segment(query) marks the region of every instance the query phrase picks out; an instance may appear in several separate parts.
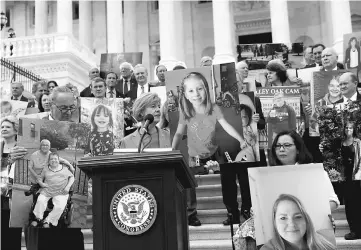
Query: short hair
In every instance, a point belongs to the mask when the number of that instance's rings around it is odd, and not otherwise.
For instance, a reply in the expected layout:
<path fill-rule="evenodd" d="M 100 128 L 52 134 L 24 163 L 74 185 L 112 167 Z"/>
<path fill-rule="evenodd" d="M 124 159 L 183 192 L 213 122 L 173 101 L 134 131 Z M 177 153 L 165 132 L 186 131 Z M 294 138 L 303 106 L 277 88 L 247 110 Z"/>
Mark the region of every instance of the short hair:
<path fill-rule="evenodd" d="M 103 82 L 105 87 L 107 86 L 105 80 L 100 77 L 96 77 L 91 80 L 92 87 L 93 89 L 93 85 L 94 83 Z"/>
<path fill-rule="evenodd" d="M 24 89 L 24 86 L 22 82 L 11 82 L 11 85 L 18 84 L 19 84 L 22 89 Z"/>
<path fill-rule="evenodd" d="M 56 156 L 59 160 L 60 157 L 58 153 L 56 152 L 52 152 L 49 154 L 48 163 L 50 163 L 50 160 L 51 156 Z"/>
<path fill-rule="evenodd" d="M 120 64 L 119 69 L 121 70 L 124 66 L 128 66 L 132 72 L 133 70 L 134 72 L 134 69 L 132 65 L 133 64 L 131 64 L 128 62 L 124 62 Z"/>
<path fill-rule="evenodd" d="M 252 123 L 252 118 L 253 112 L 251 108 L 247 105 L 243 104 L 241 104 L 239 108 L 240 112 L 243 110 L 246 112 L 246 116 L 247 114 L 249 121 L 248 119 L 248 124 L 245 125 L 248 126 Z"/>
<path fill-rule="evenodd" d="M 156 66 L 156 73 L 158 73 L 158 68 L 161 66 L 165 67 L 166 71 L 167 71 L 167 67 L 164 65 L 160 64 Z"/>
<path fill-rule="evenodd" d="M 132 109 L 134 116 L 137 121 L 143 121 L 144 117 L 145 114 L 143 114 L 146 108 L 152 105 L 153 104 L 160 104 L 161 100 L 157 93 L 147 92 L 138 97 L 135 101 Z"/>
<path fill-rule="evenodd" d="M 288 78 L 287 75 L 287 69 L 284 65 L 284 64 L 280 62 L 275 60 L 272 60 L 267 64 L 266 69 L 270 71 L 276 72 L 277 77 L 279 78 L 282 83 L 286 82 Z"/>
<path fill-rule="evenodd" d="M 53 91 L 49 96 L 49 103 L 54 103 L 55 100 L 59 93 L 69 93 L 74 96 L 73 92 L 67 87 L 65 86 L 58 86 L 60 87 L 55 87 Z"/>
<path fill-rule="evenodd" d="M 134 72 L 137 68 L 142 68 L 140 67 L 144 68 L 146 73 L 148 74 L 148 71 L 146 67 L 142 64 L 138 64 L 134 67 L 134 71 L 133 69 Z"/>
<path fill-rule="evenodd" d="M 7 116 L 1 120 L 1 124 L 5 122 L 8 122 L 12 124 L 13 126 L 13 128 L 17 133 L 19 129 L 19 120 L 14 116 L 10 116 L 12 115 L 8 116 Z"/>
<path fill-rule="evenodd" d="M 271 165 L 274 166 L 283 165 L 281 161 L 277 158 L 276 150 L 276 146 L 280 137 L 286 135 L 290 136 L 292 138 L 298 152 L 297 156 L 296 157 L 296 161 L 300 164 L 305 164 L 312 163 L 313 161 L 312 155 L 311 155 L 306 146 L 303 140 L 299 134 L 293 130 L 290 131 L 288 130 L 278 133 L 274 140 L 272 144 L 271 151 Z"/>
<path fill-rule="evenodd" d="M 345 74 L 348 74 L 350 77 L 352 82 L 356 82 L 358 85 L 358 80 L 359 82 L 357 75 L 355 73 L 351 72 L 346 72 L 341 75 Z"/>
<path fill-rule="evenodd" d="M 58 85 L 56 81 L 52 80 L 48 81 L 47 84 L 48 88 L 50 83 L 54 83 L 55 87 L 59 86 Z"/>
<path fill-rule="evenodd" d="M 49 145 L 50 146 L 51 146 L 51 142 L 47 139 L 43 139 L 42 141 L 41 139 L 40 145 L 45 144 L 43 143 L 48 143 Z"/>
<path fill-rule="evenodd" d="M 323 51 L 326 47 L 326 46 L 320 43 L 313 45 L 312 48 L 312 52 L 313 54 L 313 50 L 318 47 L 322 47 L 323 49 Z"/>
<path fill-rule="evenodd" d="M 104 113 L 104 115 L 108 115 L 109 117 L 109 123 L 108 125 L 111 129 L 113 126 L 113 119 L 111 110 L 106 106 L 102 104 L 99 104 L 93 111 L 91 117 L 92 131 L 95 132 L 97 131 L 97 125 L 96 125 L 94 120 L 95 116 L 96 115 L 103 111 Z"/>
<path fill-rule="evenodd" d="M 174 70 L 179 70 L 186 69 L 184 66 L 180 65 L 176 65 L 173 69 Z"/>
<path fill-rule="evenodd" d="M 40 80 L 42 81 L 38 81 L 33 84 L 32 89 L 32 94 L 35 94 L 37 91 L 40 84 L 43 88 L 48 89 L 48 85 L 46 81 L 44 80 Z"/>
<path fill-rule="evenodd" d="M 114 74 L 116 78 L 116 81 L 118 79 L 118 75 L 114 72 L 112 71 L 108 71 L 105 76 L 105 80 L 106 80 L 108 75 L 110 74 Z"/>

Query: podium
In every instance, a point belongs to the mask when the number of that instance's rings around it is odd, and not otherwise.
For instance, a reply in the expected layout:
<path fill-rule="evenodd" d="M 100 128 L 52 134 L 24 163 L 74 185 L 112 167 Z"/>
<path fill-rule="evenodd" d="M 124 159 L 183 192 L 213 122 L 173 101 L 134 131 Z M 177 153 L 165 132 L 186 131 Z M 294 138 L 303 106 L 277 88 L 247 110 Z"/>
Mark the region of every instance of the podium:
<path fill-rule="evenodd" d="M 189 250 L 189 239 L 186 198 L 184 189 L 197 187 L 196 181 L 190 171 L 180 151 L 170 151 L 168 152 L 144 153 L 125 153 L 102 157 L 83 158 L 78 163 L 79 168 L 85 172 L 92 179 L 93 205 L 93 249 L 100 250 L 129 250 L 151 249 L 164 250 Z"/>

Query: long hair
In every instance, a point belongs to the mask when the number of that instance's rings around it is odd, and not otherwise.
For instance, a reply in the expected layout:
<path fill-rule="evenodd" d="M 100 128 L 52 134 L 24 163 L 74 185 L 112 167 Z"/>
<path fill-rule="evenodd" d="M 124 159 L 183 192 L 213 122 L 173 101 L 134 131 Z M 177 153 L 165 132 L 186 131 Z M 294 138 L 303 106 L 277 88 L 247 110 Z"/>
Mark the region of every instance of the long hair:
<path fill-rule="evenodd" d="M 39 111 L 41 112 L 45 112 L 45 110 L 43 106 L 42 97 L 45 95 L 47 95 L 49 98 L 49 95 L 45 93 L 45 94 L 41 94 L 39 98 L 38 107 Z"/>
<path fill-rule="evenodd" d="M 163 129 L 163 128 L 167 128 L 169 125 L 169 121 L 168 110 L 169 100 L 167 100 L 163 105 L 161 108 L 161 115 L 159 125 L 159 127 Z"/>
<path fill-rule="evenodd" d="M 351 43 L 354 39 L 355 43 L 356 41 L 355 48 L 359 49 L 359 47 L 358 42 L 356 37 L 351 37 L 348 43 L 348 48 L 351 48 Z"/>
<path fill-rule="evenodd" d="M 201 81 L 202 82 L 206 92 L 206 98 L 205 103 L 206 101 L 206 107 L 205 114 L 207 115 L 211 115 L 213 110 L 210 95 L 208 83 L 206 79 L 201 73 L 197 72 L 191 72 L 183 78 L 182 83 L 181 81 L 180 102 L 181 112 L 182 112 L 186 120 L 188 120 L 193 117 L 195 116 L 195 111 L 193 106 L 189 100 L 185 97 L 185 94 L 186 88 L 184 83 L 187 79 L 194 78 Z"/>
<path fill-rule="evenodd" d="M 279 78 L 282 83 L 286 82 L 288 78 L 287 73 L 287 68 L 282 64 L 274 60 L 272 61 L 271 61 L 267 64 L 266 69 L 270 71 L 276 72 L 277 77 Z"/>
<path fill-rule="evenodd" d="M 104 112 L 104 115 L 109 117 L 109 122 L 108 127 L 111 128 L 113 127 L 113 120 L 111 110 L 109 108 L 102 104 L 99 104 L 93 111 L 91 118 L 92 130 L 92 132 L 97 132 L 97 125 L 96 125 L 94 120 L 95 116 L 101 113 L 102 112 Z"/>
<path fill-rule="evenodd" d="M 348 120 L 350 121 L 346 121 L 344 126 L 343 133 L 344 138 L 346 138 L 346 129 L 348 124 L 352 124 L 353 128 L 353 132 L 352 136 L 355 138 L 357 137 L 356 124 L 354 121 Z"/>
<path fill-rule="evenodd" d="M 283 165 L 281 161 L 278 158 L 276 152 L 276 146 L 280 137 L 286 135 L 290 136 L 292 138 L 298 152 L 297 156 L 296 157 L 296 161 L 300 164 L 305 164 L 312 163 L 313 161 L 312 155 L 311 155 L 306 146 L 303 140 L 299 134 L 293 130 L 289 131 L 287 130 L 279 133 L 275 138 L 272 144 L 271 151 L 271 161 L 270 165 L 272 166 L 276 166 Z"/>
<path fill-rule="evenodd" d="M 283 239 L 280 235 L 277 229 L 276 222 L 276 214 L 279 203 L 283 201 L 290 201 L 294 203 L 298 207 L 306 222 L 306 232 L 304 236 L 304 239 L 307 245 L 309 250 L 334 250 L 337 248 L 332 243 L 327 240 L 322 236 L 316 232 L 312 221 L 309 215 L 302 204 L 300 200 L 296 197 L 292 195 L 288 194 L 281 194 L 275 202 L 272 211 L 272 217 L 274 236 L 272 242 L 274 249 L 281 250 L 285 250 L 285 245 Z"/>
<path fill-rule="evenodd" d="M 246 114 L 247 115 L 249 120 L 248 119 L 248 124 L 241 124 L 244 126 L 249 126 L 252 122 L 252 109 L 248 106 L 244 104 L 241 104 L 239 108 L 241 112 L 243 110 L 244 110 Z"/>

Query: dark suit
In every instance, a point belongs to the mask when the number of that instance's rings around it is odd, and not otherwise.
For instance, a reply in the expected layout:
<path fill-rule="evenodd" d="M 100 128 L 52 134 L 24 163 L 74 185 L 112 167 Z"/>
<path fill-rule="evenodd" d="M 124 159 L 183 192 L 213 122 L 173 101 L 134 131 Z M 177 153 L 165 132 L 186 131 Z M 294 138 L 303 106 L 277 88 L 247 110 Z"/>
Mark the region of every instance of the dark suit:
<path fill-rule="evenodd" d="M 117 81 L 116 85 L 115 86 L 116 90 L 125 96 L 127 96 L 127 93 L 131 91 L 132 89 L 133 91 L 134 85 L 137 85 L 137 82 L 134 77 L 131 77 L 130 80 L 130 89 L 129 89 L 126 91 L 124 91 L 124 79 L 122 78 L 118 80 Z M 130 96 L 132 100 L 133 99 L 130 95 L 129 98 Z M 135 97 L 134 99 L 136 99 L 136 95 Z M 128 88 L 127 86 L 126 88 Z M 136 94 L 136 91 L 135 92 Z"/>
<path fill-rule="evenodd" d="M 19 101 L 28 102 L 28 98 L 26 98 L 26 97 L 22 95 Z M 14 98 L 15 97 L 11 96 L 11 100 L 14 100 Z"/>
<path fill-rule="evenodd" d="M 114 97 L 119 98 L 124 98 L 126 97 L 119 92 L 120 91 L 115 90 L 116 92 L 116 96 Z M 92 93 L 89 97 L 95 97 Z M 108 90 L 107 88 L 107 92 L 108 94 Z"/>
<path fill-rule="evenodd" d="M 84 90 L 80 92 L 80 97 L 91 97 L 92 93 L 91 94 L 91 90 L 90 86 L 92 85 L 89 85 L 89 86 L 84 89 Z"/>

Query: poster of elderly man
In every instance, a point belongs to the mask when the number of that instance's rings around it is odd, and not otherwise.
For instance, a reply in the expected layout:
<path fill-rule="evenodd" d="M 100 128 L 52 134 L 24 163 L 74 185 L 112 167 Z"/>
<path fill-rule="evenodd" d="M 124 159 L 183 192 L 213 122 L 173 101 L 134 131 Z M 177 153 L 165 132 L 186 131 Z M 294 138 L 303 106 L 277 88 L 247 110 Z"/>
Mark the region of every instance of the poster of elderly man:
<path fill-rule="evenodd" d="M 100 69 L 100 78 L 101 76 L 104 80 L 105 79 L 107 72 L 111 71 L 116 73 L 119 78 L 121 74 L 119 66 L 124 62 L 127 62 L 133 65 L 141 64 L 142 63 L 142 59 L 143 53 L 141 52 L 129 52 L 125 53 L 111 53 L 101 54 Z"/>
<path fill-rule="evenodd" d="M 17 161 L 14 176 L 14 181 L 12 197 L 12 206 L 10 220 L 10 227 L 40 227 L 47 228 L 51 227 L 66 228 L 86 228 L 86 214 L 88 190 L 87 184 L 88 179 L 84 173 L 76 166 L 76 161 L 85 154 L 84 153 L 90 128 L 87 124 L 37 119 L 33 119 L 21 118 L 19 122 L 18 141 L 18 145 L 27 149 L 27 155 L 22 159 Z"/>

